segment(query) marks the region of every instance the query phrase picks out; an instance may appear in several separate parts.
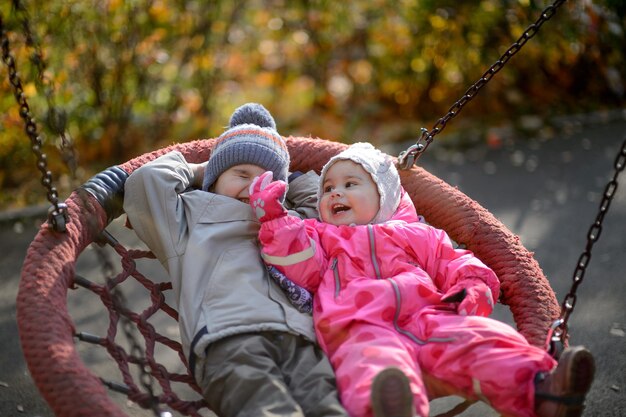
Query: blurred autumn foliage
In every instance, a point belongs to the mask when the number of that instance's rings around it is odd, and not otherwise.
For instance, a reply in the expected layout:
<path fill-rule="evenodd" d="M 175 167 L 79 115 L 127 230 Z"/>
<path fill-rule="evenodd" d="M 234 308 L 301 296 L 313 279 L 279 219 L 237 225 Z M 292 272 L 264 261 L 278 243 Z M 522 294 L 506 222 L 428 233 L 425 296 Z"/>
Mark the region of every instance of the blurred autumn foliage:
<path fill-rule="evenodd" d="M 271 110 L 283 135 L 310 135 L 338 141 L 369 140 L 378 144 L 414 139 L 422 126 L 430 128 L 516 40 L 550 2 L 530 0 L 354 0 L 348 1 L 312 0 L 50 0 L 42 2 L 12 0 L 1 4 L 2 20 L 31 111 L 37 124 L 61 198 L 97 171 L 170 143 L 219 136 L 234 108 L 250 100 L 262 103 Z M 488 84 L 447 130 L 510 124 L 529 114 L 540 118 L 624 107 L 625 97 L 626 61 L 625 6 L 623 0 L 584 0 L 565 3 Z M 0 104 L 0 209 L 42 201 L 45 195 L 9 80 L 7 66 L 2 64 Z M 74 158 L 66 146 L 75 151 L 76 173 L 62 161 Z M 59 139 L 58 130 L 66 131 L 66 145 Z"/>

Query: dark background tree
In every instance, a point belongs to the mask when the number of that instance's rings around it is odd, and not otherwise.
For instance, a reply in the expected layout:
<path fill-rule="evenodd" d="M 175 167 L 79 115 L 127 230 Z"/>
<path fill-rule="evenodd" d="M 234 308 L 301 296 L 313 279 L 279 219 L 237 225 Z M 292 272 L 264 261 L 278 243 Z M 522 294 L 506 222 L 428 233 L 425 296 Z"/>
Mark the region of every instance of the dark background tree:
<path fill-rule="evenodd" d="M 421 127 L 429 128 L 538 17 L 549 2 L 529 0 L 404 0 L 358 0 L 342 2 L 323 0 L 217 0 L 212 2 L 172 0 L 88 0 L 33 2 L 15 0 L 0 7 L 27 96 L 42 133 L 51 168 L 63 196 L 77 184 L 106 167 L 170 143 L 219 136 L 233 109 L 247 101 L 259 101 L 271 110 L 283 135 L 310 135 L 338 141 L 368 140 L 378 145 L 415 139 Z M 617 0 L 566 2 L 558 11 L 489 84 L 437 140 L 459 146 L 484 141 L 490 128 L 549 129 L 553 117 L 625 107 L 626 45 L 624 2 Z M 45 197 L 36 174 L 35 161 L 3 65 L 0 100 L 0 209 L 36 203 Z M 73 175 L 58 150 L 60 140 L 54 132 L 51 114 L 67 115 L 66 131 L 76 151 L 78 171 Z M 23 29 L 28 22 L 33 42 L 29 43 Z"/>

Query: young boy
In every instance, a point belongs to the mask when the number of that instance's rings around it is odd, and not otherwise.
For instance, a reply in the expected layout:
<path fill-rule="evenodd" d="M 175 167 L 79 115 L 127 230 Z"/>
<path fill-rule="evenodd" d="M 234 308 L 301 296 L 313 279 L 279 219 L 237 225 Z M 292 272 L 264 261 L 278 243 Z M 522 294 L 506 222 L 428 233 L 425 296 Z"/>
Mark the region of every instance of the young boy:
<path fill-rule="evenodd" d="M 249 202 L 261 222 L 260 238 L 263 258 L 295 282 L 313 293 L 313 314 L 319 343 L 328 355 L 335 369 L 342 402 L 352 417 L 408 417 L 429 415 L 429 402 L 423 377 L 425 372 L 467 398 L 483 400 L 505 415 L 523 417 L 578 417 L 582 414 L 585 396 L 593 379 L 594 361 L 590 352 L 581 346 L 565 349 L 557 363 L 547 352 L 530 344 L 512 327 L 487 317 L 491 313 L 500 289 L 496 274 L 469 251 L 454 249 L 445 232 L 420 222 L 412 202 L 402 189 L 398 173 L 391 159 L 367 143 L 356 143 L 333 158 L 322 169 L 318 195 L 320 220 L 290 217 L 279 202 L 286 185 L 264 174 L 252 183 Z"/>
<path fill-rule="evenodd" d="M 235 111 L 230 120 L 230 127 L 217 139 L 209 161 L 202 164 L 187 163 L 180 152 L 171 152 L 148 163 L 133 172 L 126 181 L 124 208 L 136 233 L 149 247 L 170 274 L 176 298 L 182 344 L 192 372 L 210 408 L 221 417 L 240 416 L 348 416 L 338 400 L 333 371 L 327 358 L 317 345 L 310 315 L 299 312 L 270 277 L 261 259 L 257 237 L 260 225 L 250 209 L 248 190 L 253 179 L 266 171 L 271 171 L 275 180 L 287 181 L 290 158 L 284 140 L 277 132 L 274 120 L 267 110 L 259 104 L 248 103 Z M 287 198 L 300 213 L 315 214 L 317 175 L 311 171 L 291 181 Z"/>

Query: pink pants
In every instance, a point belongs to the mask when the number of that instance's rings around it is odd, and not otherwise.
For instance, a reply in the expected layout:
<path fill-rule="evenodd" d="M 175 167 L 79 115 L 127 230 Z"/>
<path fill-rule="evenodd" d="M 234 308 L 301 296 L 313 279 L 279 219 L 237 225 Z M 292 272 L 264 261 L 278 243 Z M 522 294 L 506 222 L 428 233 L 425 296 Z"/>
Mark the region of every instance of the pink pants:
<path fill-rule="evenodd" d="M 426 309 L 416 315 L 409 325 L 402 326 L 422 341 L 431 340 L 422 345 L 392 328 L 371 323 L 355 322 L 348 330 L 348 339 L 329 356 L 335 370 L 342 403 L 352 417 L 370 417 L 372 413 L 370 402 L 371 383 L 378 372 L 389 366 L 395 366 L 403 370 L 410 380 L 416 411 L 422 417 L 429 416 L 429 402 L 422 377 L 425 372 L 457 389 L 457 394 L 466 398 L 482 400 L 499 412 L 511 416 L 534 417 L 534 378 L 537 372 L 551 370 L 556 364 L 555 360 L 543 350 L 529 344 L 523 336 L 510 326 L 493 319 L 474 316 L 460 316 L 451 312 Z M 434 341 L 433 339 L 448 339 L 448 341 Z"/>

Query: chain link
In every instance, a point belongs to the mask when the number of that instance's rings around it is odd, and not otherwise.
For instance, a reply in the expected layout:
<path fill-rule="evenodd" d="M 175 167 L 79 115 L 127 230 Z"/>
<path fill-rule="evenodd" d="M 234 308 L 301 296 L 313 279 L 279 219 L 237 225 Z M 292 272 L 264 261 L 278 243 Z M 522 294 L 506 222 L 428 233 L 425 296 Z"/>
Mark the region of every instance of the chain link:
<path fill-rule="evenodd" d="M 583 281 L 591 257 L 591 253 L 593 246 L 598 240 L 601 234 L 603 221 L 613 199 L 618 186 L 618 176 L 623 171 L 626 164 L 626 139 L 625 139 L 614 161 L 614 173 L 612 178 L 606 185 L 596 218 L 594 222 L 590 227 L 587 234 L 587 243 L 577 262 L 572 279 L 572 284 L 561 305 L 561 317 L 555 321 L 552 327 L 552 331 L 548 338 L 548 349 L 554 352 L 558 349 L 555 345 L 557 342 L 563 345 L 567 337 L 568 329 L 568 321 L 577 301 L 577 290 L 579 286 Z"/>
<path fill-rule="evenodd" d="M 523 46 L 527 41 L 536 35 L 542 25 L 554 15 L 558 8 L 567 0 L 555 0 L 553 4 L 545 8 L 538 19 L 526 29 L 523 33 L 491 67 L 482 75 L 480 79 L 467 89 L 463 96 L 451 106 L 446 114 L 438 120 L 429 132 L 426 128 L 422 128 L 421 134 L 415 144 L 400 153 L 398 157 L 398 167 L 401 169 L 410 169 L 421 155 L 428 147 L 436 135 L 442 132 L 450 120 L 457 116 L 460 112 L 478 93 L 491 79 Z"/>
<path fill-rule="evenodd" d="M 66 128 L 68 119 L 65 111 L 57 107 L 54 99 L 55 94 L 53 81 L 47 76 L 46 71 L 47 66 L 40 43 L 36 41 L 35 33 L 31 30 L 30 19 L 27 10 L 20 0 L 13 0 L 13 8 L 21 23 L 27 46 L 34 48 L 30 60 L 37 72 L 35 79 L 38 90 L 43 91 L 47 102 L 48 109 L 45 120 L 49 129 L 60 138 L 60 149 L 62 157 L 70 172 L 72 179 L 76 180 L 76 172 L 78 165 L 78 161 L 75 149 L 73 145 L 73 141 Z"/>
<path fill-rule="evenodd" d="M 48 170 L 47 157 L 43 152 L 43 143 L 38 131 L 36 123 L 31 113 L 16 66 L 15 60 L 10 51 L 10 42 L 6 31 L 4 25 L 2 14 L 0 12 L 0 39 L 2 51 L 2 58 L 8 69 L 10 85 L 12 85 L 15 98 L 19 106 L 19 113 L 25 125 L 25 131 L 31 142 L 31 149 L 37 160 L 37 167 L 41 174 L 41 184 L 47 189 L 47 199 L 52 205 L 48 212 L 50 226 L 56 231 L 61 232 L 65 232 L 68 219 L 67 207 L 64 203 L 59 202 L 57 189 L 53 186 L 52 173 Z"/>

